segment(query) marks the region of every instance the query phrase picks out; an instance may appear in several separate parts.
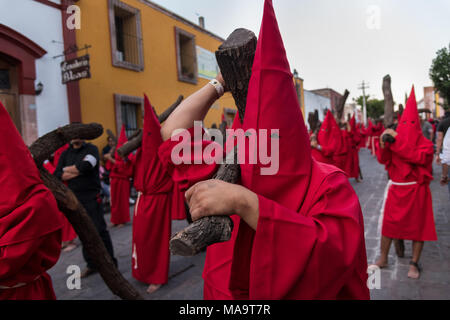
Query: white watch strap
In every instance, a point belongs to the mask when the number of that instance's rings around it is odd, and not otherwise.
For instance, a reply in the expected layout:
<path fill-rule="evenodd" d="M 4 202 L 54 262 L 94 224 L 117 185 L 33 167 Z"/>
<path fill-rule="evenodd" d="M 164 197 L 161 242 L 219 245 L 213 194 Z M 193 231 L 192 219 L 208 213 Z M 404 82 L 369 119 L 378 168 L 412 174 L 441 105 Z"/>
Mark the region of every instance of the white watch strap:
<path fill-rule="evenodd" d="M 218 94 L 219 98 L 224 95 L 224 88 L 220 82 L 216 79 L 214 79 L 209 82 L 209 84 L 210 84 L 215 88 Z"/>

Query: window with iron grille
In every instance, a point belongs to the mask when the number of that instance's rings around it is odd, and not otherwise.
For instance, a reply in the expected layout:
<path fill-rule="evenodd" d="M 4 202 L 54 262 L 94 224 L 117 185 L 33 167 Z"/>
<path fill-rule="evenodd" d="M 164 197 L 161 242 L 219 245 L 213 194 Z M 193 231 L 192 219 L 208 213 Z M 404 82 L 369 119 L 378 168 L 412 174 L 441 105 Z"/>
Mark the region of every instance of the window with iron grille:
<path fill-rule="evenodd" d="M 125 68 L 136 71 L 142 71 L 144 68 L 142 32 L 141 27 L 141 18 L 140 11 L 118 0 L 109 0 L 109 12 L 112 55 L 112 64 L 115 66 Z"/>
<path fill-rule="evenodd" d="M 118 94 L 114 95 L 115 106 L 116 120 L 116 124 L 117 132 L 119 133 L 123 124 L 125 127 L 126 134 L 128 138 L 136 132 L 140 128 L 142 128 L 143 114 L 143 98 Z"/>
<path fill-rule="evenodd" d="M 138 129 L 138 111 L 140 107 L 138 104 L 126 102 L 122 102 L 121 105 L 121 109 L 122 123 L 125 127 L 127 138 L 134 134 Z"/>
<path fill-rule="evenodd" d="M 197 58 L 196 48 L 195 35 L 189 33 L 175 26 L 176 47 L 177 61 L 178 73 L 178 77 L 179 81 L 189 82 L 190 83 L 197 84 L 198 73 Z"/>

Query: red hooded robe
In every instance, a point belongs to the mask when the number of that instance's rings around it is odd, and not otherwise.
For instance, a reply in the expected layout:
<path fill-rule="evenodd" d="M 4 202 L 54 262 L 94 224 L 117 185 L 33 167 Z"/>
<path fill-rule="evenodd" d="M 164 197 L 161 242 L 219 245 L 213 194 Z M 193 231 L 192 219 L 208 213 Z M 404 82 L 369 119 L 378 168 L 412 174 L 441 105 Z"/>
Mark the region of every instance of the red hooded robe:
<path fill-rule="evenodd" d="M 397 129 L 398 134 L 394 143 L 386 143 L 385 148 L 377 147 L 377 157 L 380 163 L 384 164 L 391 180 L 388 185 L 383 210 L 384 214 L 383 219 L 382 235 L 390 238 L 420 241 L 437 241 L 432 204 L 432 198 L 429 185 L 432 179 L 431 170 L 434 151 L 432 142 L 424 137 L 421 130 L 414 90 L 413 87 Z"/>
<path fill-rule="evenodd" d="M 279 129 L 279 134 L 271 134 L 268 150 L 275 139 L 279 140 L 279 170 L 277 174 L 265 176 L 260 174 L 261 165 L 241 164 L 242 185 L 255 192 L 259 199 L 259 218 L 256 232 L 236 216 L 232 217 L 235 224 L 231 240 L 208 247 L 203 276 L 205 285 L 204 290 L 205 299 L 369 299 L 369 292 L 366 285 L 367 275 L 367 264 L 365 251 L 363 218 L 357 197 L 344 174 L 333 166 L 319 163 L 311 158 L 309 138 L 299 106 L 289 67 L 273 9 L 272 1 L 266 0 L 263 21 L 257 47 L 247 101 L 247 106 L 243 129 L 269 129 Z M 207 172 L 204 166 L 192 166 L 188 169 L 182 165 L 177 177 L 182 178 L 181 170 L 185 177 L 189 181 L 189 174 Z M 167 161 L 167 149 L 168 143 L 163 144 L 160 155 Z M 239 122 L 235 120 L 235 128 L 239 128 Z"/>
<path fill-rule="evenodd" d="M 334 118 L 329 109 L 320 128 L 317 136 L 318 144 L 320 145 L 321 149 L 312 148 L 311 154 L 315 160 L 324 163 L 330 164 L 334 164 L 333 157 L 334 154 L 337 153 L 340 148 L 341 141 L 339 138 L 339 132 L 336 130 L 338 126 L 334 126 L 335 122 Z"/>
<path fill-rule="evenodd" d="M 172 220 L 186 220 L 187 216 L 186 215 L 185 201 L 184 192 L 182 192 L 180 187 L 179 187 L 178 183 L 174 183 L 172 201 Z"/>
<path fill-rule="evenodd" d="M 365 128 L 363 123 L 359 123 L 357 127 L 358 133 L 359 133 L 361 138 L 360 142 L 358 146 L 359 149 L 366 147 L 367 141 L 367 129 Z"/>
<path fill-rule="evenodd" d="M 4 106 L 0 103 L 0 154 L 0 300 L 14 299 L 21 300 L 55 299 L 51 278 L 46 272 L 56 263 L 59 257 L 61 248 L 61 230 L 63 223 L 54 198 L 50 191 L 43 184 L 31 155 L 21 138 L 19 133 L 12 122 Z"/>
<path fill-rule="evenodd" d="M 130 194 L 130 179 L 133 173 L 133 162 L 129 156 L 125 161 L 115 152 L 115 159 L 116 162 L 113 166 L 110 174 L 111 188 L 111 222 L 115 225 L 124 224 L 130 221 L 130 206 L 129 202 Z M 127 142 L 127 138 L 125 132 L 125 128 L 123 125 L 121 131 L 117 147 L 117 149 Z"/>
<path fill-rule="evenodd" d="M 134 212 L 133 225 L 132 258 L 132 274 L 135 279 L 148 284 L 165 284 L 168 280 L 169 265 L 170 257 L 169 244 L 171 233 L 171 216 L 173 184 L 171 179 L 158 156 L 158 149 L 162 142 L 160 131 L 160 124 L 153 111 L 147 97 L 145 97 L 145 109 L 142 147 L 138 150 L 134 176 L 135 187 L 139 193 Z"/>
<path fill-rule="evenodd" d="M 371 121 L 372 120 L 368 120 L 368 125 L 366 131 L 367 136 L 366 147 L 370 150 L 372 151 L 373 147 L 372 149 L 373 133 L 374 127 Z"/>
<path fill-rule="evenodd" d="M 353 116 L 349 123 L 351 128 L 350 132 L 346 132 L 346 136 L 347 142 L 349 149 L 347 155 L 347 159 L 345 165 L 345 172 L 348 174 L 349 178 L 359 178 L 359 150 L 358 146 L 360 142 L 361 138 L 360 134 L 356 127 L 356 123 L 355 116 Z"/>
<path fill-rule="evenodd" d="M 339 142 L 340 148 L 337 148 L 337 150 L 333 155 L 333 157 L 334 165 L 343 171 L 348 175 L 348 173 L 346 169 L 346 164 L 348 159 L 350 147 L 349 142 L 348 136 L 349 136 L 347 131 L 345 130 L 341 130 L 333 116 L 333 120 L 332 122 L 335 127 L 336 135 L 335 139 L 341 141 Z"/>

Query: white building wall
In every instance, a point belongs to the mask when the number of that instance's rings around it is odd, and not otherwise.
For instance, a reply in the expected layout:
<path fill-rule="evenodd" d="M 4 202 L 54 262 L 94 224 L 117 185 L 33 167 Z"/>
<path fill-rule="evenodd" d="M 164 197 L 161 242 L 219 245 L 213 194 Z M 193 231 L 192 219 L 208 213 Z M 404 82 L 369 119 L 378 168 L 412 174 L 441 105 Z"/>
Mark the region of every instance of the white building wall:
<path fill-rule="evenodd" d="M 309 125 L 307 122 L 309 112 L 313 112 L 317 109 L 319 113 L 319 117 L 320 121 L 323 121 L 324 117 L 324 111 L 327 109 L 331 110 L 331 103 L 330 99 L 314 93 L 307 90 L 304 90 L 305 104 L 305 117 L 306 123 L 309 129 Z"/>
<path fill-rule="evenodd" d="M 47 51 L 46 55 L 36 61 L 36 80 L 35 84 L 41 82 L 44 86 L 42 93 L 36 97 L 37 118 L 38 132 L 40 136 L 60 126 L 66 125 L 69 121 L 68 102 L 66 86 L 61 83 L 61 78 L 60 63 L 63 58 L 53 59 L 54 56 L 61 55 L 64 49 L 63 42 L 61 11 L 55 8 L 40 3 L 33 0 L 0 0 L 0 23 L 5 25 L 25 36 Z M 51 1 L 59 4 L 61 1 Z"/>

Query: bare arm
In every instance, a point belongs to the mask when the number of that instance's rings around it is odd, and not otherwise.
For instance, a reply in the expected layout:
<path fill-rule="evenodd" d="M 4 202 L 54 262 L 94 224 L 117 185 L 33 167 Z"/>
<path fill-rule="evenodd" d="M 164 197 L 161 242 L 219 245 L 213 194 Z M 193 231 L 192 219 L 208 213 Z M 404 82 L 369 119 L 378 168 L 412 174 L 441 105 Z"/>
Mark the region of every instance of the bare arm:
<path fill-rule="evenodd" d="M 438 131 L 437 134 L 436 146 L 437 148 L 437 153 L 440 154 L 442 149 L 443 139 L 444 137 L 443 132 Z"/>
<path fill-rule="evenodd" d="M 186 129 L 190 128 L 194 125 L 194 121 L 202 121 L 205 117 L 211 106 L 218 98 L 217 90 L 212 85 L 208 84 L 183 101 L 180 105 L 169 117 L 162 126 L 161 131 L 161 135 L 164 141 L 169 139 L 174 131 L 177 129 Z M 221 73 L 215 78 L 225 87 Z"/>

